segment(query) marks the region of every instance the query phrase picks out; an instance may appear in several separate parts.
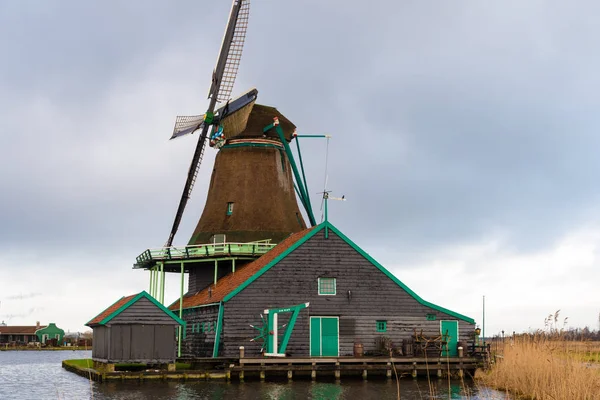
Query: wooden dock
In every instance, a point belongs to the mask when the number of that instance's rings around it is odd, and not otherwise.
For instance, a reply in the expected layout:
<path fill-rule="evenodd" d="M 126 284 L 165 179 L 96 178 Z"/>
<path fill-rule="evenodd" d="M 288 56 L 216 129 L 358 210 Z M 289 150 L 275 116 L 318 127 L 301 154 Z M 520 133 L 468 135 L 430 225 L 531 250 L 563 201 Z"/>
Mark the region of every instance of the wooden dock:
<path fill-rule="evenodd" d="M 114 380 L 207 380 L 243 381 L 247 380 L 300 379 L 322 380 L 361 379 L 367 380 L 372 378 L 389 379 L 425 376 L 442 378 L 449 376 L 455 378 L 474 376 L 475 370 L 483 366 L 481 358 L 463 357 L 448 358 L 440 357 L 433 358 L 413 357 L 373 357 L 289 358 L 258 358 L 180 358 L 177 362 L 192 364 L 190 369 L 173 371 L 150 369 L 142 371 L 97 371 L 92 368 L 78 368 L 63 362 L 63 368 L 98 382 Z"/>
<path fill-rule="evenodd" d="M 443 376 L 453 375 L 460 378 L 466 374 L 474 375 L 474 371 L 481 365 L 480 360 L 476 358 L 457 358 L 375 357 L 333 357 L 331 358 L 240 358 L 237 364 L 231 365 L 228 369 L 232 377 L 243 381 L 248 375 L 255 376 L 262 380 L 272 377 L 281 377 L 283 372 L 288 379 L 293 379 L 294 376 L 309 377 L 314 380 L 324 378 L 361 377 L 366 380 L 370 375 L 391 378 L 395 375 L 417 377 L 418 375 Z"/>

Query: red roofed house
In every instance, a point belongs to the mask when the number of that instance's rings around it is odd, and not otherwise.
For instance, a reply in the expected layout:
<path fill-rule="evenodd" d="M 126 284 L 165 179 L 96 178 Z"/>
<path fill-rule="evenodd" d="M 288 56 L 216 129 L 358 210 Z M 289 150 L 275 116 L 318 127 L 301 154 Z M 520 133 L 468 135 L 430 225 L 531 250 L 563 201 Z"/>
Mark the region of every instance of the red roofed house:
<path fill-rule="evenodd" d="M 56 339 L 56 344 L 60 345 L 64 336 L 64 330 L 57 327 L 53 322 L 48 325 L 42 325 L 38 322 L 33 326 L 8 326 L 3 321 L 0 325 L 0 344 L 24 345 L 31 342 L 46 343 L 47 340 L 52 339 Z"/>
<path fill-rule="evenodd" d="M 414 337 L 415 330 L 424 335 L 448 335 L 449 355 L 456 355 L 457 341 L 472 342 L 474 327 L 473 319 L 428 302 L 422 299 L 327 221 L 317 226 L 292 234 L 260 258 L 235 270 L 199 291 L 185 294 L 182 301 L 183 317 L 188 326 L 182 344 L 182 356 L 197 357 L 236 356 L 243 345 L 247 356 L 257 356 L 264 352 L 276 355 L 288 354 L 298 357 L 340 356 L 352 355 L 355 341 L 361 341 L 366 352 L 376 352 L 376 340 L 386 337 L 398 346 Z M 170 306 L 170 310 L 179 310 L 181 302 L 177 301 Z"/>

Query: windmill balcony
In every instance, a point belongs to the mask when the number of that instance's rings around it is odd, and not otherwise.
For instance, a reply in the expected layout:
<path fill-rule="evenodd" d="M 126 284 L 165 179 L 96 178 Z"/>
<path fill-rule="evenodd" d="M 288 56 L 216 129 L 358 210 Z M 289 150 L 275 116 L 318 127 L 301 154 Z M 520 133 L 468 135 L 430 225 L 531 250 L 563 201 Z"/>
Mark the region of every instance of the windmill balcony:
<path fill-rule="evenodd" d="M 237 257 L 241 256 L 252 257 L 257 257 L 263 255 L 277 245 L 271 244 L 269 240 L 261 241 L 245 243 L 235 243 L 231 242 L 196 245 L 191 245 L 183 247 L 166 247 L 154 249 L 147 249 L 136 258 L 135 269 L 146 269 L 151 268 L 159 262 L 180 260 L 207 259 L 219 257 Z"/>

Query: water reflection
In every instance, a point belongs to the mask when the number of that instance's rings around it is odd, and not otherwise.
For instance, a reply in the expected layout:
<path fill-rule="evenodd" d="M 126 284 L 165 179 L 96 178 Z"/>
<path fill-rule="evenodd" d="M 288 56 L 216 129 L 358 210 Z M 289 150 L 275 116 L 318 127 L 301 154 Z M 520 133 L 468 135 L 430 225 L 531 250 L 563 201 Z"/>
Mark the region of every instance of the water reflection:
<path fill-rule="evenodd" d="M 94 400 L 188 400 L 255 399 L 274 400 L 303 399 L 326 400 L 374 400 L 397 399 L 398 388 L 395 380 L 344 380 L 340 383 L 328 382 L 295 381 L 230 383 L 218 382 L 115 382 L 101 384 L 95 383 L 61 369 L 61 360 L 73 358 L 90 358 L 90 352 L 58 351 L 54 352 L 34 351 L 26 352 L 0 352 L 0 399 L 89 399 L 93 396 Z M 414 380 L 409 378 L 400 380 L 400 394 L 402 399 L 489 399 L 494 400 L 507 399 L 505 394 L 477 386 L 470 382 L 439 380 Z"/>

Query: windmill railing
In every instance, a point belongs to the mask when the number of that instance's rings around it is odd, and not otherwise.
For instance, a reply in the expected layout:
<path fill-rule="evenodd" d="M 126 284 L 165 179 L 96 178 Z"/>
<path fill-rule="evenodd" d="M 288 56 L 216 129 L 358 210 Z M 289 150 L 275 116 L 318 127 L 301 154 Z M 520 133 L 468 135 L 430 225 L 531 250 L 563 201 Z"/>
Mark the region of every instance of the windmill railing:
<path fill-rule="evenodd" d="M 260 256 L 266 253 L 273 248 L 277 244 L 271 244 L 268 240 L 255 242 L 241 243 L 229 242 L 186 246 L 182 247 L 167 247 L 151 249 L 147 249 L 136 258 L 135 268 L 147 268 L 161 261 L 180 260 L 234 256 Z"/>

